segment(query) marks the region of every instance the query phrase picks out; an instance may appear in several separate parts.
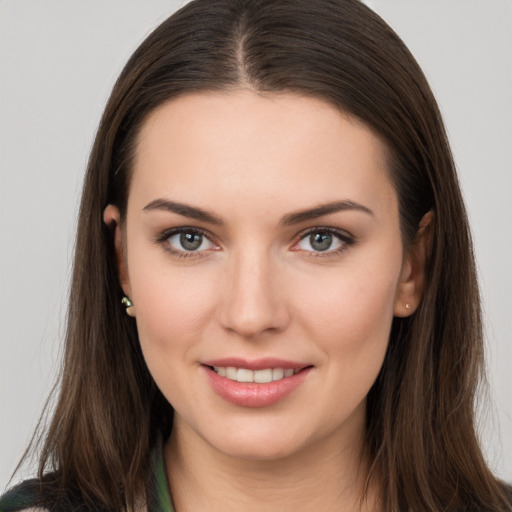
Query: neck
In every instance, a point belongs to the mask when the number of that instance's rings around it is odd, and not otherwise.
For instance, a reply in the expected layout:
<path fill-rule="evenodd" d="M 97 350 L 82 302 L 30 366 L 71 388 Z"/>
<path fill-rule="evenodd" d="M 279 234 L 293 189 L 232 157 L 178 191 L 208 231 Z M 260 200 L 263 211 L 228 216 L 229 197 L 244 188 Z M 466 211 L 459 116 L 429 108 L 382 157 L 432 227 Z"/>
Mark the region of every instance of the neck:
<path fill-rule="evenodd" d="M 185 429 L 175 428 L 165 448 L 165 458 L 168 477 L 176 512 L 191 512 L 209 510 L 256 512 L 265 507 L 265 512 L 303 512 L 334 511 L 367 512 L 379 510 L 377 488 L 371 484 L 362 500 L 369 464 L 362 437 L 356 443 L 334 444 L 333 440 L 325 439 L 289 456 L 271 460 L 250 460 L 233 457 L 219 452 L 194 433 Z"/>

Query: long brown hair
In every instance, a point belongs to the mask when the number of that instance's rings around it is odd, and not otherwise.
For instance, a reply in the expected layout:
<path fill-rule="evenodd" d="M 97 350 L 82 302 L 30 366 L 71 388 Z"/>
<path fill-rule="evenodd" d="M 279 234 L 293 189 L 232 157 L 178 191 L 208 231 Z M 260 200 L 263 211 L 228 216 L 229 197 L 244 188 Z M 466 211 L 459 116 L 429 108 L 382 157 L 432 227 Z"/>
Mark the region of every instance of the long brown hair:
<path fill-rule="evenodd" d="M 356 0 L 194 0 L 161 24 L 138 48 L 120 75 L 105 110 L 89 160 L 80 208 L 60 395 L 43 446 L 39 472 L 51 500 L 66 492 L 78 493 L 85 500 L 117 511 L 132 508 L 142 493 L 148 474 L 149 454 L 159 435 L 167 438 L 172 427 L 173 410 L 157 388 L 143 360 L 134 321 L 126 316 L 120 304 L 122 294 L 117 275 L 112 234 L 101 218 L 106 204 L 116 204 L 124 217 L 129 190 L 131 161 L 139 128 L 150 112 L 174 96 L 195 91 L 247 88 L 262 92 L 293 92 L 322 99 L 363 121 L 385 141 L 390 152 L 389 171 L 399 198 L 404 247 L 413 243 L 420 219 L 429 210 L 435 211 L 433 244 L 427 267 L 427 285 L 421 305 L 412 318 L 394 320 L 387 356 L 379 376 L 368 397 L 367 440 L 373 463 L 368 480 L 377 478 L 382 489 L 385 510 L 445 511 L 460 510 L 496 511 L 506 509 L 505 492 L 485 464 L 475 432 L 474 409 L 476 394 L 483 370 L 482 333 L 478 290 L 468 222 L 447 138 L 436 102 L 421 70 L 399 37 L 372 11 Z"/>

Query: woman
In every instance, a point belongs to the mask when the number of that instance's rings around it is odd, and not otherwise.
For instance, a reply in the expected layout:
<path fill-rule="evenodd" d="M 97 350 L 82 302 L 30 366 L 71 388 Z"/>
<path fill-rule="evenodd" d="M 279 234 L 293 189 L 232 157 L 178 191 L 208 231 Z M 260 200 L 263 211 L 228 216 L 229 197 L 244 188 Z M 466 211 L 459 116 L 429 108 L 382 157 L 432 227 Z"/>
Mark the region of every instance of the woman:
<path fill-rule="evenodd" d="M 433 97 L 418 66 L 396 35 L 373 13 L 356 1 L 192 1 L 153 32 L 130 59 L 111 94 L 92 150 L 81 204 L 61 394 L 42 451 L 38 481 L 26 482 L 2 499 L 1 511 L 27 508 L 113 510 L 144 509 L 175 510 L 251 510 L 262 507 L 278 510 L 507 510 L 506 490 L 486 468 L 474 431 L 473 404 L 482 358 L 478 293 L 466 216 L 442 122 Z"/>

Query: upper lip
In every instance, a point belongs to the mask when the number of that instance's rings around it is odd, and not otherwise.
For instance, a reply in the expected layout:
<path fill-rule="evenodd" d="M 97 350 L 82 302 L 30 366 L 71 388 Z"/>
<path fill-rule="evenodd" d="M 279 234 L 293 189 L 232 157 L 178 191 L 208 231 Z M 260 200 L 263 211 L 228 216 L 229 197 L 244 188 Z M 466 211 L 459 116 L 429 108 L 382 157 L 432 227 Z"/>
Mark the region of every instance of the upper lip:
<path fill-rule="evenodd" d="M 275 368 L 292 369 L 296 370 L 305 368 L 312 365 L 299 362 L 270 357 L 263 358 L 252 360 L 248 360 L 236 357 L 230 357 L 228 358 L 224 358 L 205 361 L 201 363 L 206 366 L 219 367 L 229 367 L 242 368 L 252 370 L 261 370 L 271 368 Z"/>

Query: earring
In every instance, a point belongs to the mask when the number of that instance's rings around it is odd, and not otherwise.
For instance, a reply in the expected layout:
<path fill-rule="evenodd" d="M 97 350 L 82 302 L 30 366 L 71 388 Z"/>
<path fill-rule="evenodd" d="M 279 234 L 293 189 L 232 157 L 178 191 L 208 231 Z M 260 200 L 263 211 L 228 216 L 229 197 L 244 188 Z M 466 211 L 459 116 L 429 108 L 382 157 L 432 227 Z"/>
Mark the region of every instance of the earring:
<path fill-rule="evenodd" d="M 125 306 L 126 310 L 126 314 L 131 317 L 135 317 L 134 306 L 132 302 L 129 298 L 129 297 L 125 295 L 120 302 Z"/>
<path fill-rule="evenodd" d="M 405 307 L 406 309 L 410 309 L 411 305 L 409 303 L 405 303 Z"/>

